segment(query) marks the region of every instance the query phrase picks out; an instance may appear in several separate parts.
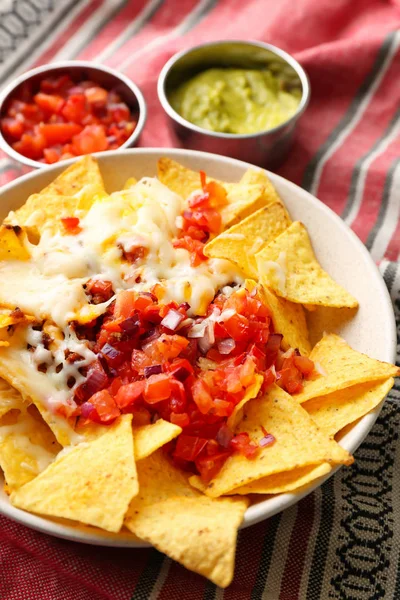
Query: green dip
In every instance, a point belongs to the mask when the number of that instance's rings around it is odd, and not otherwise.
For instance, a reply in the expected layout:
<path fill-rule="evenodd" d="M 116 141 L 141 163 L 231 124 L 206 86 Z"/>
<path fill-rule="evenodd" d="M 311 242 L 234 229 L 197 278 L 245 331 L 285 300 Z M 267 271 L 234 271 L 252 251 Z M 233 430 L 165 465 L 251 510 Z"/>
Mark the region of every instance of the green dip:
<path fill-rule="evenodd" d="M 251 134 L 270 129 L 284 122 L 296 112 L 301 99 L 301 91 L 298 87 L 285 91 L 283 80 L 268 70 L 259 70 L 232 68 L 211 68 L 196 75 L 169 93 L 168 97 L 173 109 L 185 119 L 202 128 L 213 131 L 234 134 Z"/>

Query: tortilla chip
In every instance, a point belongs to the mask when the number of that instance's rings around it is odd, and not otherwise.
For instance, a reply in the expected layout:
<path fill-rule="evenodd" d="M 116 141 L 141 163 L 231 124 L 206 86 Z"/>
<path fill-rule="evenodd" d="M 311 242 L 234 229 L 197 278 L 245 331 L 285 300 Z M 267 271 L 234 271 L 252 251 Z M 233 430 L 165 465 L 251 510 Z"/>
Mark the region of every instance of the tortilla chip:
<path fill-rule="evenodd" d="M 91 156 L 84 156 L 72 164 L 44 189 L 39 193 L 44 194 L 52 194 L 64 196 L 73 195 L 82 190 L 88 183 L 95 187 L 96 192 L 100 195 L 106 194 L 103 179 L 96 159 Z"/>
<path fill-rule="evenodd" d="M 227 195 L 227 205 L 222 207 L 220 211 L 224 228 L 229 227 L 240 221 L 257 210 L 266 205 L 267 201 L 264 196 L 264 186 L 259 184 L 226 183 L 207 177 L 207 182 L 216 181 L 225 188 Z M 186 200 L 190 194 L 197 190 L 201 190 L 200 174 L 187 168 L 172 160 L 167 158 L 161 158 L 158 162 L 158 178 L 163 184 Z"/>
<path fill-rule="evenodd" d="M 289 228 L 256 255 L 258 269 L 262 282 L 269 286 L 280 296 L 295 303 L 339 307 L 347 307 L 352 308 L 358 306 L 357 300 L 331 278 L 322 268 L 315 257 L 307 231 L 304 225 L 299 222 L 294 222 Z"/>
<path fill-rule="evenodd" d="M 208 485 L 204 493 L 211 497 L 216 497 L 265 477 L 297 468 L 326 462 L 330 464 L 351 464 L 353 460 L 349 453 L 321 432 L 308 414 L 295 399 L 274 384 L 264 397 L 252 400 L 245 406 L 243 419 L 237 428 L 237 432 L 247 432 L 252 440 L 258 444 L 264 436 L 261 426 L 274 436 L 276 441 L 273 445 L 259 449 L 259 453 L 254 459 L 250 460 L 239 454 L 235 454 L 228 458 L 218 475 Z"/>
<path fill-rule="evenodd" d="M 336 308 L 320 306 L 313 306 L 314 309 L 311 313 L 306 306 L 306 318 L 311 345 L 314 346 L 321 340 L 325 332 L 334 333 L 340 333 L 347 323 L 353 319 L 357 311 L 357 308 Z"/>
<path fill-rule="evenodd" d="M 9 214 L 4 222 L 26 226 L 31 235 L 37 236 L 47 223 L 60 224 L 60 218 L 66 216 L 73 216 L 76 210 L 88 210 L 96 197 L 106 195 L 103 180 L 96 160 L 89 156 L 85 156 L 70 166 L 51 183 L 39 193 L 31 195 L 23 206 L 16 211 Z"/>
<path fill-rule="evenodd" d="M 161 450 L 139 462 L 138 473 L 140 489 L 139 494 L 130 504 L 124 523 L 128 529 L 189 569 L 207 577 L 217 585 L 224 587 L 228 586 L 232 580 L 233 574 L 237 531 L 243 519 L 244 513 L 248 505 L 247 499 L 226 498 L 215 500 L 198 493 L 190 486 L 184 473 L 175 468 L 164 455 Z"/>
<path fill-rule="evenodd" d="M 136 461 L 142 460 L 179 435 L 183 431 L 180 427 L 162 419 L 160 419 L 153 424 L 138 426 L 133 425 L 133 432 L 135 448 L 135 455 Z"/>
<path fill-rule="evenodd" d="M 258 185 L 229 184 L 223 184 L 227 192 L 227 200 L 228 204 L 220 209 L 223 227 L 228 228 L 239 222 L 261 208 L 265 207 L 266 203 L 263 193 L 263 187 Z"/>
<path fill-rule="evenodd" d="M 214 258 L 225 258 L 238 265 L 248 277 L 258 278 L 257 265 L 255 255 L 263 247 L 279 235 L 289 226 L 290 222 L 282 205 L 278 203 L 274 203 L 260 209 L 219 235 L 206 244 L 204 251 L 206 256 Z"/>
<path fill-rule="evenodd" d="M 317 368 L 327 374 L 320 376 L 313 380 L 304 381 L 304 390 L 295 396 L 296 400 L 301 403 L 316 397 L 323 396 L 361 383 L 377 381 L 390 378 L 400 374 L 400 369 L 394 365 L 374 359 L 353 349 L 341 338 L 334 334 L 326 334 L 311 352 L 310 357 L 316 364 Z"/>
<path fill-rule="evenodd" d="M 227 420 L 227 424 L 229 428 L 233 431 L 235 431 L 237 424 L 241 421 L 245 404 L 250 400 L 256 397 L 260 390 L 261 386 L 263 382 L 263 376 L 255 374 L 254 378 L 254 382 L 247 388 L 246 393 L 242 400 L 236 405 L 232 413 Z"/>
<path fill-rule="evenodd" d="M 201 189 L 201 184 L 199 172 L 195 172 L 168 158 L 163 157 L 159 159 L 157 165 L 158 179 L 171 190 L 178 194 L 180 196 L 185 199 L 193 192 Z M 207 178 L 207 182 L 212 179 Z"/>
<path fill-rule="evenodd" d="M 33 512 L 50 516 L 66 518 L 102 528 L 108 531 L 118 532 L 123 524 L 123 519 L 131 500 L 139 492 L 134 457 L 133 439 L 131 425 L 131 415 L 125 415 L 109 427 L 108 432 L 94 441 L 81 443 L 66 454 L 60 454 L 52 464 L 36 478 L 11 495 L 11 501 L 14 506 Z"/>
<path fill-rule="evenodd" d="M 390 378 L 382 382 L 374 383 L 369 382 L 342 389 L 333 393 L 311 399 L 303 404 L 304 407 L 317 425 L 325 434 L 332 437 L 347 425 L 352 423 L 372 410 L 383 400 L 394 384 L 394 379 Z"/>
<path fill-rule="evenodd" d="M 332 466 L 327 463 L 322 463 L 316 466 L 312 465 L 298 468 L 268 476 L 231 491 L 229 494 L 239 495 L 256 494 L 276 494 L 296 491 L 328 473 L 332 470 Z M 199 476 L 191 476 L 189 482 L 197 489 L 204 492 L 206 486 Z"/>
<path fill-rule="evenodd" d="M 11 260 L 15 260 L 24 261 L 29 259 L 30 255 L 23 242 L 23 237 L 21 228 L 17 226 L 7 225 L 1 225 L 0 230 L 0 261 Z"/>
<path fill-rule="evenodd" d="M 11 410 L 16 410 L 21 411 L 23 407 L 29 406 L 23 400 L 21 394 L 6 381 L 0 378 L 0 419 Z"/>
<path fill-rule="evenodd" d="M 0 415 L 6 408 L 6 412 L 0 419 L 0 466 L 4 473 L 6 484 L 6 489 L 9 494 L 33 479 L 53 461 L 61 448 L 51 431 L 33 405 L 27 406 L 18 392 L 10 387 L 8 394 L 2 385 L 0 396 Z"/>
<path fill-rule="evenodd" d="M 285 213 L 288 220 L 289 224 L 292 222 L 283 201 L 280 197 L 271 181 L 264 170 L 258 169 L 248 169 L 242 177 L 240 181 L 241 184 L 252 185 L 256 184 L 261 185 L 265 188 L 263 193 L 266 204 L 267 205 L 274 203 L 278 203 L 282 205 L 285 210 Z"/>
<path fill-rule="evenodd" d="M 259 287 L 263 300 L 270 310 L 274 331 L 283 335 L 281 347 L 286 350 L 291 347 L 299 349 L 302 355 L 307 355 L 311 352 L 311 347 L 308 339 L 308 335 L 304 312 L 301 306 L 287 301 L 277 296 L 269 289 L 258 285 L 255 280 L 245 279 L 245 288 L 251 292 L 255 287 Z"/>
<path fill-rule="evenodd" d="M 21 360 L 21 348 L 15 345 L 0 349 L 0 376 L 20 393 L 27 404 L 34 403 L 44 420 L 48 425 L 59 443 L 63 446 L 68 446 L 78 441 L 79 439 L 74 430 L 75 419 L 67 419 L 50 411 L 43 403 L 41 397 L 51 397 L 54 391 L 51 383 L 45 373 L 39 372 L 34 366 L 26 364 Z"/>
<path fill-rule="evenodd" d="M 271 311 L 274 331 L 283 335 L 282 345 L 285 350 L 291 348 L 297 348 L 302 355 L 310 355 L 311 347 L 308 337 L 308 331 L 303 306 L 293 303 L 279 297 L 267 287 L 263 287 L 263 291 L 266 303 L 269 307 Z"/>
<path fill-rule="evenodd" d="M 2 310 L 0 313 L 0 329 L 4 329 L 9 327 L 9 326 L 21 324 L 34 322 L 35 318 L 29 315 L 25 315 L 22 311 L 14 310 L 13 311 L 9 310 Z"/>

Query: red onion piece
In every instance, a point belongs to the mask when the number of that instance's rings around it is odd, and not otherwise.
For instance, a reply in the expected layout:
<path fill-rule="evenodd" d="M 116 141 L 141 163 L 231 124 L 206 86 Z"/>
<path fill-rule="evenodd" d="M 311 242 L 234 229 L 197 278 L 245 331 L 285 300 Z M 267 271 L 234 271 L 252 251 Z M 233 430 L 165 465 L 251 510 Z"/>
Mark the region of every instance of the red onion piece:
<path fill-rule="evenodd" d="M 231 353 L 235 348 L 236 346 L 236 341 L 231 338 L 221 340 L 218 344 L 218 351 L 220 354 L 227 355 Z"/>
<path fill-rule="evenodd" d="M 216 440 L 219 444 L 225 448 L 229 448 L 229 444 L 233 437 L 233 433 L 232 432 L 226 424 L 223 424 L 220 428 L 216 436 Z"/>
<path fill-rule="evenodd" d="M 206 329 L 207 323 L 204 321 L 200 323 L 195 323 L 191 328 L 188 333 L 188 337 L 191 338 L 201 338 L 204 336 Z"/>
<path fill-rule="evenodd" d="M 181 382 L 185 381 L 187 378 L 193 371 L 192 372 L 183 366 L 180 366 L 173 374 L 176 379 Z"/>
<path fill-rule="evenodd" d="M 272 434 L 268 433 L 266 433 L 263 438 L 259 441 L 259 446 L 261 447 L 265 447 L 273 445 L 275 443 L 276 439 Z"/>
<path fill-rule="evenodd" d="M 147 344 L 160 336 L 160 332 L 159 332 L 158 328 L 152 328 L 140 336 L 140 339 Z"/>
<path fill-rule="evenodd" d="M 106 359 L 109 364 L 113 367 L 115 367 L 119 365 L 123 362 L 124 358 L 124 354 L 109 344 L 107 342 L 102 348 L 101 353 Z"/>
<path fill-rule="evenodd" d="M 92 395 L 99 391 L 103 389 L 108 385 L 109 379 L 105 371 L 99 362 L 94 363 L 95 367 L 90 369 L 87 376 L 86 380 L 77 388 L 75 394 L 76 398 L 82 403 L 89 399 Z"/>
<path fill-rule="evenodd" d="M 179 325 L 185 318 L 181 313 L 176 310 L 172 309 L 171 308 L 161 322 L 161 325 L 172 331 L 175 331 Z"/>
<path fill-rule="evenodd" d="M 119 325 L 122 331 L 126 333 L 131 336 L 135 335 L 139 331 L 140 327 L 140 317 L 137 315 L 133 315 L 135 316 L 130 317 L 124 321 Z"/>
<path fill-rule="evenodd" d="M 95 410 L 94 406 L 89 402 L 86 402 L 81 405 L 81 416 L 84 418 L 90 418 L 91 413 Z"/>
<path fill-rule="evenodd" d="M 269 336 L 266 346 L 265 350 L 267 351 L 276 352 L 280 349 L 281 342 L 283 338 L 283 334 L 281 334 L 274 333 Z"/>
<path fill-rule="evenodd" d="M 148 366 L 144 368 L 144 374 L 146 378 L 151 377 L 149 376 L 154 375 L 162 373 L 162 365 L 151 365 L 153 366 Z"/>

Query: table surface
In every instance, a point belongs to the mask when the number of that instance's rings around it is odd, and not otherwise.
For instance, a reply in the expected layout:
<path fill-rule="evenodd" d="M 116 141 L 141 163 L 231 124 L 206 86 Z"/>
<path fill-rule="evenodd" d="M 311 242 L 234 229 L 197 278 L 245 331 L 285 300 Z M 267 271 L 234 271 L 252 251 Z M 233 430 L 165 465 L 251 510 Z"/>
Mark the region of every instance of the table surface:
<path fill-rule="evenodd" d="M 313 93 L 309 107 L 301 121 L 293 148 L 278 173 L 304 187 L 337 212 L 364 242 L 378 264 L 392 296 L 400 334 L 400 157 L 400 2 L 396 0 L 279 0 L 73 0 L 0 0 L 0 87 L 18 74 L 46 62 L 69 59 L 83 59 L 101 62 L 124 72 L 141 87 L 148 103 L 149 117 L 139 145 L 146 147 L 173 146 L 156 93 L 156 80 L 165 61 L 177 51 L 202 42 L 220 39 L 249 38 L 270 42 L 294 54 L 308 72 Z M 400 385 L 397 381 L 371 433 L 356 454 L 355 465 L 340 470 L 324 486 L 287 511 L 240 533 L 234 582 L 225 592 L 152 549 L 128 550 L 91 547 L 48 537 L 0 517 L 0 599 L 9 600 L 186 599 L 242 599 L 297 600 L 309 599 L 368 600 L 400 598 L 400 406 Z M 0 154 L 0 186 L 22 174 L 21 167 Z"/>

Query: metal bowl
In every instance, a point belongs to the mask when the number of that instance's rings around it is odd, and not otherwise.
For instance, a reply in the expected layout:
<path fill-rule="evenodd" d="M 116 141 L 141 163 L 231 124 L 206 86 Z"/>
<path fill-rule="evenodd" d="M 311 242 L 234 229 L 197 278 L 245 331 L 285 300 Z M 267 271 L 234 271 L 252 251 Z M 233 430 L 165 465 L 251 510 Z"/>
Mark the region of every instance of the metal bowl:
<path fill-rule="evenodd" d="M 135 129 L 129 138 L 120 146 L 118 150 L 135 146 L 143 129 L 147 114 L 147 107 L 142 93 L 136 84 L 124 75 L 108 67 L 85 61 L 67 61 L 58 63 L 44 65 L 29 71 L 21 75 L 9 84 L 0 94 L 0 120 L 4 115 L 7 102 L 27 81 L 31 81 L 34 86 L 47 76 L 52 76 L 63 73 L 69 74 L 74 80 L 89 79 L 107 89 L 115 89 L 122 99 L 132 111 L 138 114 L 138 121 Z M 0 129 L 0 149 L 13 159 L 29 167 L 38 168 L 48 167 L 49 165 L 28 158 L 15 151 L 4 138 Z"/>
<path fill-rule="evenodd" d="M 299 118 L 306 108 L 310 98 L 310 87 L 308 78 L 302 67 L 291 55 L 272 45 L 255 41 L 230 40 L 203 44 L 176 54 L 163 67 L 158 80 L 158 97 L 168 117 L 169 125 L 180 146 L 215 153 L 236 158 L 263 166 L 276 167 L 284 158 L 289 148 Z M 172 108 L 168 98 L 170 91 L 197 73 L 213 67 L 263 68 L 268 67 L 279 70 L 289 84 L 298 86 L 302 91 L 301 101 L 294 115 L 278 126 L 267 130 L 251 134 L 232 134 L 211 131 L 197 126 L 183 118 Z"/>

